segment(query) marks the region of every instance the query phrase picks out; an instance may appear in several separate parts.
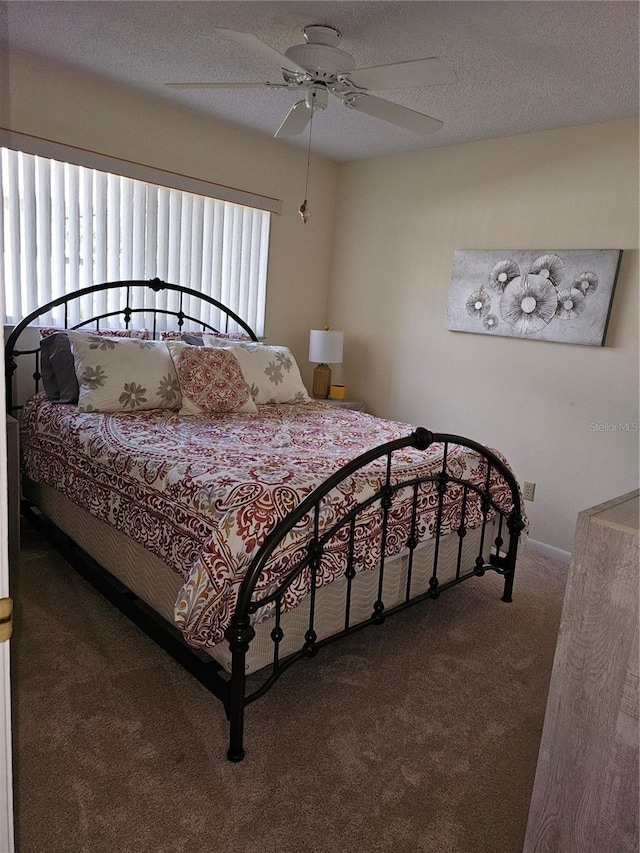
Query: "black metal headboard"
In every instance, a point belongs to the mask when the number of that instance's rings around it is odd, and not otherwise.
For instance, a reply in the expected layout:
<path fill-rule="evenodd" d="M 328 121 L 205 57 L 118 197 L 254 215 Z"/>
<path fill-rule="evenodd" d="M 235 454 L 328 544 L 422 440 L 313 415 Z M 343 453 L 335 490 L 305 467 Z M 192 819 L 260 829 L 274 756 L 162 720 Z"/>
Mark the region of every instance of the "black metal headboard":
<path fill-rule="evenodd" d="M 229 322 L 233 321 L 254 341 L 258 340 L 252 328 L 232 310 L 214 298 L 193 289 L 170 283 L 154 278 L 149 281 L 139 280 L 108 282 L 87 287 L 59 297 L 32 312 L 14 327 L 7 339 L 5 347 L 6 410 L 11 415 L 21 406 L 15 405 L 13 398 L 13 376 L 17 367 L 16 357 L 31 355 L 34 359 L 34 370 L 32 376 L 35 384 L 34 389 L 38 391 L 41 378 L 40 369 L 40 347 L 19 350 L 16 345 L 21 335 L 28 326 L 35 324 L 38 318 L 63 305 L 63 321 L 56 324 L 65 329 L 93 328 L 99 330 L 101 322 L 114 317 L 122 317 L 121 328 L 128 329 L 134 316 L 140 314 L 153 318 L 149 332 L 152 338 L 156 338 L 158 331 L 158 320 L 160 316 L 174 318 L 177 330 L 181 330 L 186 322 L 195 323 L 202 331 L 229 332 Z M 124 306 L 92 317 L 69 326 L 69 304 L 99 291 L 124 291 Z M 220 311 L 225 318 L 224 328 L 220 329 L 213 326 L 197 317 L 186 313 L 183 309 L 185 297 L 207 303 Z M 154 304 L 144 306 L 144 300 L 134 298 L 142 292 L 151 291 L 158 293 L 163 290 L 178 293 L 178 308 L 158 307 Z M 141 301 L 144 307 L 132 307 Z"/>

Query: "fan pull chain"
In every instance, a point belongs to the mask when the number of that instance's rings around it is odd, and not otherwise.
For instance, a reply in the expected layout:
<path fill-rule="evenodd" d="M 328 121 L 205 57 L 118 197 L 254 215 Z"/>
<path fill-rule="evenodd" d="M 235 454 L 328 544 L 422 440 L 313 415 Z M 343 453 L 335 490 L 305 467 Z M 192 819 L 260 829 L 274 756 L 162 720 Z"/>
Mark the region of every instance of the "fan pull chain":
<path fill-rule="evenodd" d="M 314 103 L 316 95 L 315 90 L 310 93 L 312 98 L 311 115 L 309 129 L 309 134 L 306 169 L 305 185 L 304 200 L 299 209 L 299 214 L 304 224 L 306 224 L 311 215 L 307 210 L 307 196 L 310 161 L 310 155 L 312 135 L 314 108 Z"/>

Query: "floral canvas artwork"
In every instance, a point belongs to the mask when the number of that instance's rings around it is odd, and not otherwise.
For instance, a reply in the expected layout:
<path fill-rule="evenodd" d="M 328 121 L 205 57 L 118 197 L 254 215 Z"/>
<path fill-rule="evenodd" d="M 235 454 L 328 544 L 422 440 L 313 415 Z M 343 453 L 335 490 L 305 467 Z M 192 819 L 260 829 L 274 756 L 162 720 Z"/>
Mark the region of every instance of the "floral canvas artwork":
<path fill-rule="evenodd" d="M 618 250 L 474 250 L 455 252 L 447 315 L 447 329 L 530 339 L 599 346 L 603 346 L 622 251 Z"/>

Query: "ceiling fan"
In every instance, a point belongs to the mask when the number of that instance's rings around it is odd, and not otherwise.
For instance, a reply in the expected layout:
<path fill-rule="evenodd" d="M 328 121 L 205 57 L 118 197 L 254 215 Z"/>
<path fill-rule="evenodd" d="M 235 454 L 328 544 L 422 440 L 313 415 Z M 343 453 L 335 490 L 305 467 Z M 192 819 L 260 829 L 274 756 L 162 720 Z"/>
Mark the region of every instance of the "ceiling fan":
<path fill-rule="evenodd" d="M 348 108 L 419 133 L 430 133 L 443 126 L 441 121 L 385 99 L 369 94 L 369 90 L 382 90 L 414 87 L 457 82 L 457 77 L 452 67 L 438 58 L 433 57 L 358 69 L 352 56 L 338 47 L 341 35 L 334 27 L 319 25 L 309 25 L 304 28 L 305 43 L 292 46 L 283 54 L 251 34 L 218 27 L 215 31 L 281 67 L 283 82 L 191 83 L 166 83 L 172 88 L 251 88 L 290 89 L 304 92 L 304 98 L 295 103 L 276 132 L 274 137 L 287 137 L 301 134 L 311 119 L 314 111 L 326 109 L 329 94 L 335 96 Z"/>

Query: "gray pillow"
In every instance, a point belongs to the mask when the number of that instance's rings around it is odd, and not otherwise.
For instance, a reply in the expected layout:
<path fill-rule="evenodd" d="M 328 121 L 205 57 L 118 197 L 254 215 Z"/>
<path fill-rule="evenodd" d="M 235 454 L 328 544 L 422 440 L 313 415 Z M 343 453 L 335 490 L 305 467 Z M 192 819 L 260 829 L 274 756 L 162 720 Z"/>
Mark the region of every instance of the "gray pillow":
<path fill-rule="evenodd" d="M 79 388 L 75 372 L 74 361 L 69 339 L 65 331 L 43 337 L 40 344 L 41 350 L 41 365 L 40 369 L 44 390 L 50 400 L 62 403 L 78 403 Z"/>
<path fill-rule="evenodd" d="M 204 341 L 201 333 L 197 334 L 192 334 L 184 331 L 181 335 L 181 341 L 190 345 L 200 346 L 204 346 Z"/>
<path fill-rule="evenodd" d="M 50 400 L 59 400 L 59 388 L 53 367 L 50 360 L 51 355 L 56 346 L 55 335 L 51 335 L 41 340 L 40 349 L 40 372 L 44 389 L 47 396 Z"/>

